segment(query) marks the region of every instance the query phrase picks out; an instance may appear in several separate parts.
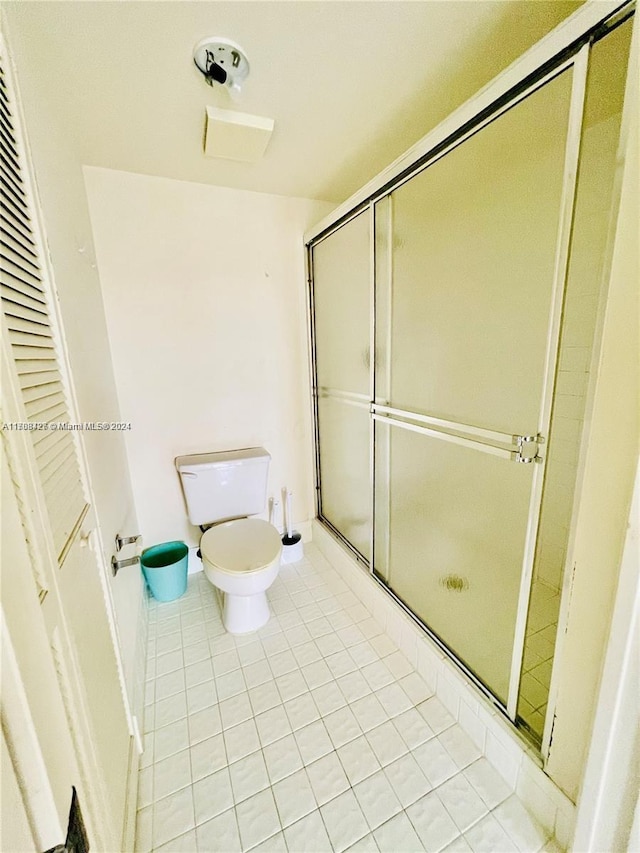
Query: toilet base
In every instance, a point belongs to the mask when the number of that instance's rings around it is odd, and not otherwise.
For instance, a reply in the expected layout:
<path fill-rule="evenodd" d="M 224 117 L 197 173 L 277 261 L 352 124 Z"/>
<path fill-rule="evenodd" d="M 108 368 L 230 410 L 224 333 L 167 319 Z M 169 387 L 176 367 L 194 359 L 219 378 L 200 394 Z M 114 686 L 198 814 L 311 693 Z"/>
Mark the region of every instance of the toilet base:
<path fill-rule="evenodd" d="M 244 634 L 256 631 L 267 623 L 271 615 L 266 593 L 262 591 L 249 596 L 235 595 L 225 592 L 223 594 L 223 623 L 226 630 L 232 634 Z"/>

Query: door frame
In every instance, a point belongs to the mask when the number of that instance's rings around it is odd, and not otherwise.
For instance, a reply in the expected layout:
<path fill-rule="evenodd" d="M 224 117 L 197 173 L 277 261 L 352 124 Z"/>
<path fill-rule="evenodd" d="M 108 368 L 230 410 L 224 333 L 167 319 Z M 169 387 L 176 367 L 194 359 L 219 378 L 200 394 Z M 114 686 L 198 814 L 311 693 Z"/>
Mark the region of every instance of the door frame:
<path fill-rule="evenodd" d="M 33 237 L 42 269 L 43 282 L 49 297 L 48 307 L 59 368 L 63 379 L 65 395 L 70 417 L 77 423 L 81 422 L 77 397 L 64 335 L 64 328 L 51 260 L 49 254 L 40 198 L 30 150 L 27 129 L 15 65 L 5 36 L 0 31 L 0 55 L 4 60 L 5 75 L 15 113 L 14 133 L 22 160 L 24 186 L 33 216 Z M 118 671 L 122 696 L 130 734 L 136 738 L 138 750 L 141 753 L 141 744 L 133 718 L 133 704 L 127 688 L 114 605 L 109 579 L 110 568 L 104 558 L 105 550 L 99 519 L 96 518 L 87 543 L 98 563 L 99 573 Z M 90 508 L 95 509 L 96 503 L 85 446 L 80 431 L 71 431 L 85 497 Z"/>
<path fill-rule="evenodd" d="M 32 447 L 27 431 L 3 431 L 3 440 L 21 518 L 23 535 L 33 576 L 34 592 L 38 599 L 43 617 L 47 621 L 46 611 L 57 609 L 55 643 L 50 646 L 51 662 L 59 677 L 60 695 L 65 708 L 74 755 L 85 792 L 83 807 L 85 820 L 96 845 L 103 849 L 119 848 L 133 839 L 132 820 L 125 807 L 122 826 L 113 827 L 105 810 L 106 791 L 99 759 L 92 737 L 91 715 L 87 704 L 79 665 L 75 655 L 72 635 L 57 585 L 57 573 L 72 548 L 85 548 L 87 567 L 97 575 L 110 641 L 110 648 L 113 652 L 129 741 L 128 776 L 121 781 L 128 787 L 137 785 L 136 760 L 141 750 L 140 736 L 134 725 L 130 699 L 127 691 L 113 602 L 99 523 L 95 513 L 95 501 L 84 444 L 78 431 L 71 430 L 86 505 L 63 552 L 62 563 L 58 561 Z M 70 419 L 77 423 L 81 422 L 64 334 L 60 308 L 48 246 L 15 67 L 6 39 L 0 32 L 0 53 L 13 111 L 15 142 L 20 155 L 23 184 L 32 216 L 32 234 L 41 267 L 43 287 L 46 291 L 50 325 Z M 2 365 L 2 406 L 4 423 L 27 421 L 6 335 L 2 335 L 0 350 Z M 29 784 L 40 785 L 35 770 Z"/>

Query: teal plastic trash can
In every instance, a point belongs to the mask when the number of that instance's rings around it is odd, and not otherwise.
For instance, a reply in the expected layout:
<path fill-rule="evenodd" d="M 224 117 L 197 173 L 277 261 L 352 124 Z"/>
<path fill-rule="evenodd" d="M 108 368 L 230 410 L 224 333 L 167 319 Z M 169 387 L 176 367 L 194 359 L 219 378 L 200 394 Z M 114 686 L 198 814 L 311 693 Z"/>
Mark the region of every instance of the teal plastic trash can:
<path fill-rule="evenodd" d="M 142 572 L 154 598 L 162 602 L 172 601 L 183 595 L 187 587 L 188 561 L 188 547 L 183 541 L 174 541 L 157 545 L 146 549 L 142 552 L 141 559 Z"/>

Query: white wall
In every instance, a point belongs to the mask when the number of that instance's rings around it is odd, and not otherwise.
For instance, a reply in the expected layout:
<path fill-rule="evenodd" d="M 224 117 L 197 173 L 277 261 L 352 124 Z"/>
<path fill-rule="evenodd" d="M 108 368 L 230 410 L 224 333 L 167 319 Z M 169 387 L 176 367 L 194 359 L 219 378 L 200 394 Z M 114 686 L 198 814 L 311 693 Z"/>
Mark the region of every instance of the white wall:
<path fill-rule="evenodd" d="M 200 532 L 189 525 L 174 460 L 181 454 L 263 445 L 272 455 L 269 490 L 275 496 L 284 484 L 294 491 L 294 522 L 308 521 L 313 515 L 312 470 L 303 244 L 303 231 L 331 209 L 328 204 L 157 178 L 91 167 L 84 169 L 122 417 L 133 425 L 125 436 L 140 527 L 147 545 L 178 538 L 196 545 Z"/>
<path fill-rule="evenodd" d="M 22 851 L 36 849 L 36 845 L 30 828 L 26 811 L 20 790 L 20 783 L 10 755 L 3 728 L 0 733 L 0 774 L 2 794 L 0 832 L 0 849 Z"/>
<path fill-rule="evenodd" d="M 574 848 L 578 850 L 640 850 L 640 836 L 633 839 L 632 828 L 640 791 L 640 672 L 638 657 L 640 646 L 640 465 L 637 470 L 633 497 L 614 610 L 588 761 L 580 798 Z"/>

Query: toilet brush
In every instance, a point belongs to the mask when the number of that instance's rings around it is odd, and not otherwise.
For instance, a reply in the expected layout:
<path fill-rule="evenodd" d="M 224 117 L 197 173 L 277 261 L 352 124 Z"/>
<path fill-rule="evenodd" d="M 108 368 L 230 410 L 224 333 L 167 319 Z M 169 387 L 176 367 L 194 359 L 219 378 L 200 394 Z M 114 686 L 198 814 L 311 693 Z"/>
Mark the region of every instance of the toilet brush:
<path fill-rule="evenodd" d="M 276 527 L 277 527 L 278 514 L 279 508 L 279 501 L 272 497 L 269 500 L 269 523 Z"/>
<path fill-rule="evenodd" d="M 285 488 L 282 489 L 283 495 L 283 501 L 284 523 L 285 533 L 282 538 L 282 562 L 285 563 L 295 562 L 303 558 L 303 548 L 302 537 L 300 533 L 292 529 L 292 518 L 291 505 L 292 493 Z"/>

